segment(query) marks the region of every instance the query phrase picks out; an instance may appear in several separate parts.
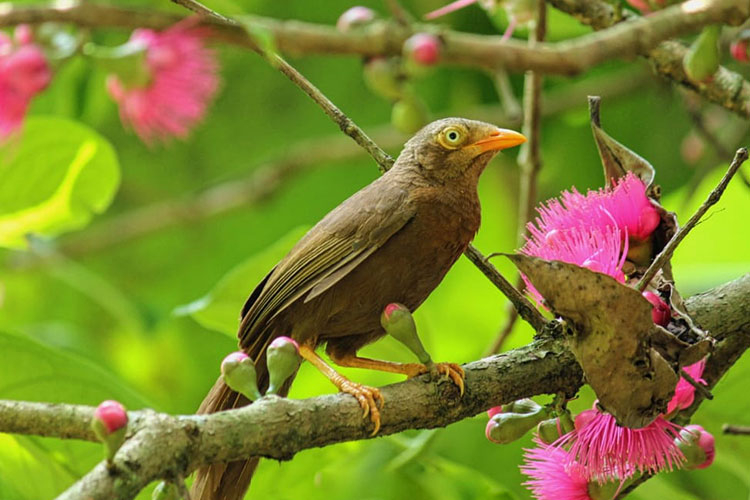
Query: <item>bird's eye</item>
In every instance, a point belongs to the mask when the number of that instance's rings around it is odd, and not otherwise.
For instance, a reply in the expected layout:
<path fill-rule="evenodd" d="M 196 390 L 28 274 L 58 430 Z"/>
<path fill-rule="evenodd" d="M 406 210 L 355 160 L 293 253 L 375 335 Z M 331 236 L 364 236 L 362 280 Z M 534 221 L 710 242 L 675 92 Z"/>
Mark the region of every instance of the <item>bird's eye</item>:
<path fill-rule="evenodd" d="M 454 149 L 460 146 L 463 142 L 465 138 L 465 133 L 462 129 L 455 127 L 447 127 L 440 134 L 438 139 L 442 146 L 448 149 Z"/>

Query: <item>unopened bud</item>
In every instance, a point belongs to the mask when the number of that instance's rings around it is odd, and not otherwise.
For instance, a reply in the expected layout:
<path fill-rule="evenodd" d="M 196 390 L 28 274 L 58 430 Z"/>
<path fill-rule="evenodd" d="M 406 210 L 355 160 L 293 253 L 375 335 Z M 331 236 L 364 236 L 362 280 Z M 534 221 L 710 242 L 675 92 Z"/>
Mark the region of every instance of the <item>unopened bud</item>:
<path fill-rule="evenodd" d="M 404 42 L 403 50 L 405 58 L 420 65 L 427 66 L 431 66 L 437 63 L 440 58 L 442 45 L 441 41 L 437 36 L 427 33 L 418 33 L 413 35 Z"/>
<path fill-rule="evenodd" d="M 497 406 L 491 408 L 487 410 L 487 414 L 490 419 L 496 415 L 502 413 L 503 411 L 502 407 L 501 406 Z"/>
<path fill-rule="evenodd" d="M 416 326 L 412 314 L 406 306 L 396 303 L 392 303 L 387 305 L 384 309 L 380 319 L 381 325 L 386 332 L 404 345 L 417 356 L 418 360 L 423 364 L 427 364 L 431 362 L 431 358 L 424 348 L 417 333 Z"/>
<path fill-rule="evenodd" d="M 652 304 L 652 319 L 654 323 L 660 326 L 664 326 L 668 325 L 671 319 L 671 309 L 663 299 L 653 292 L 646 291 L 641 294 L 648 302 Z"/>
<path fill-rule="evenodd" d="M 502 407 L 503 412 L 510 413 L 516 413 L 523 414 L 534 413 L 538 411 L 541 407 L 540 405 L 531 399 L 527 398 L 523 398 L 504 405 Z"/>
<path fill-rule="evenodd" d="M 366 62 L 363 68 L 363 76 L 366 84 L 372 92 L 392 101 L 396 101 L 402 97 L 404 92 L 403 85 L 404 76 L 402 75 L 399 58 L 372 57 Z"/>
<path fill-rule="evenodd" d="M 391 122 L 396 129 L 405 134 L 413 134 L 422 128 L 426 123 L 428 119 L 428 111 L 425 105 L 421 100 L 414 96 L 410 96 L 400 100 L 393 105 L 391 118 Z"/>
<path fill-rule="evenodd" d="M 521 438 L 541 421 L 549 417 L 549 409 L 542 407 L 538 411 L 531 413 L 524 414 L 516 413 L 501 413 L 494 416 L 489 420 L 485 430 L 485 434 L 488 440 L 494 443 L 501 444 L 507 444 Z"/>
<path fill-rule="evenodd" d="M 537 434 L 540 440 L 547 444 L 551 444 L 555 442 L 561 437 L 570 432 L 575 428 L 569 412 L 566 410 L 562 415 L 551 419 L 544 420 L 537 425 Z"/>
<path fill-rule="evenodd" d="M 372 9 L 362 6 L 354 6 L 343 12 L 337 21 L 336 28 L 341 32 L 347 32 L 356 27 L 363 26 L 370 23 L 376 18 L 376 14 Z"/>
<path fill-rule="evenodd" d="M 685 469 L 702 469 L 708 467 L 713 463 L 715 456 L 715 442 L 714 437 L 700 426 L 695 424 L 684 427 L 680 432 L 679 437 L 675 439 L 675 444 L 679 447 L 686 459 Z"/>
<path fill-rule="evenodd" d="M 282 387 L 285 381 L 296 372 L 300 365 L 301 359 L 297 342 L 285 336 L 275 338 L 269 346 L 267 350 L 267 365 L 269 373 L 269 385 L 267 394 L 276 394 Z"/>
<path fill-rule="evenodd" d="M 748 54 L 748 44 L 750 40 L 746 39 L 742 39 L 734 42 L 730 45 L 730 53 L 733 58 L 738 61 L 745 63 L 750 62 L 750 58 Z"/>
<path fill-rule="evenodd" d="M 230 354 L 225 357 L 221 364 L 221 372 L 225 383 L 230 389 L 243 395 L 250 400 L 253 401 L 261 397 L 257 384 L 257 376 L 253 360 L 245 353 L 241 351 L 237 351 Z"/>
<path fill-rule="evenodd" d="M 114 456 L 124 442 L 127 429 L 128 418 L 126 410 L 121 403 L 113 400 L 106 400 L 99 405 L 95 410 L 91 425 L 93 431 L 103 443 L 105 447 L 105 456 L 108 462 L 111 462 Z"/>
<path fill-rule="evenodd" d="M 693 82 L 705 83 L 709 82 L 718 69 L 720 62 L 719 43 L 718 43 L 721 31 L 721 25 L 713 25 L 704 27 L 699 36 L 693 43 L 683 59 L 683 66 L 686 74 Z"/>

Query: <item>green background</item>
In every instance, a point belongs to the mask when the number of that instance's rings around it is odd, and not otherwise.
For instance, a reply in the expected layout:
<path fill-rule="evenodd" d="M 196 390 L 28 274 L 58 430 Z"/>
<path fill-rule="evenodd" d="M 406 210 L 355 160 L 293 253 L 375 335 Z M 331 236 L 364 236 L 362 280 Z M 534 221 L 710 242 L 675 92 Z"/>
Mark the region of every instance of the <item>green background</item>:
<path fill-rule="evenodd" d="M 50 88 L 34 101 L 20 148 L 32 156 L 19 165 L 0 157 L 0 222 L 46 200 L 65 176 L 72 157 L 86 141 L 98 146 L 63 211 L 67 218 L 32 228 L 46 236 L 34 238 L 31 247 L 15 238 L 0 253 L 0 398 L 92 404 L 115 397 L 132 409 L 147 407 L 174 413 L 193 413 L 216 377 L 221 358 L 235 348 L 236 319 L 245 296 L 306 227 L 379 174 L 373 161 L 360 152 L 344 161 L 316 160 L 261 201 L 204 219 L 188 213 L 178 224 L 99 248 L 91 241 L 114 235 L 109 225 L 122 215 L 167 201 L 188 199 L 210 187 L 251 175 L 254 170 L 284 157 L 292 145 L 325 143 L 341 135 L 337 127 L 294 85 L 254 54 L 234 47 L 217 47 L 222 67 L 222 89 L 204 121 L 187 140 L 149 149 L 120 125 L 116 107 L 103 90 L 104 73 L 78 57 L 58 68 Z M 367 499 L 529 499 L 517 466 L 530 437 L 509 446 L 492 445 L 484 438 L 484 414 L 438 431 L 407 433 L 301 452 L 289 463 L 263 461 L 248 498 Z M 693 132 L 683 95 L 650 73 L 644 61 L 606 63 L 576 78 L 546 78 L 545 92 L 562 111 L 544 118 L 542 130 L 543 169 L 540 176 L 541 200 L 575 185 L 580 191 L 602 185 L 601 169 L 588 122 L 585 95 L 603 93 L 602 117 L 605 130 L 654 164 L 665 195 L 664 205 L 685 221 L 727 168 L 708 145 L 698 163 L 688 163 L 681 152 L 682 140 Z M 693 420 L 717 435 L 717 459 L 709 470 L 663 474 L 638 489 L 631 498 L 722 499 L 747 498 L 750 491 L 750 440 L 719 435 L 722 423 L 747 424 L 749 363 L 746 355 L 715 389 L 715 400 L 703 405 Z M 415 316 L 423 339 L 434 359 L 464 363 L 482 357 L 505 321 L 506 300 L 465 258 L 460 260 Z M 673 261 L 678 288 L 687 296 L 744 274 L 748 269 L 750 190 L 736 179 L 720 202 L 679 248 Z M 94 465 L 103 452 L 94 444 L 0 434 L 0 500 L 38 500 L 54 497 Z M 311 56 L 289 60 L 365 130 L 389 139 L 392 154 L 405 139 L 389 127 L 390 103 L 368 91 L 362 79 L 362 62 L 356 58 Z M 479 71 L 442 66 L 414 83 L 435 117 L 454 115 L 502 120 L 492 79 Z M 480 182 L 484 221 L 475 243 L 485 253 L 514 250 L 518 173 L 513 149 L 494 159 Z M 350 4 L 339 0 L 322 3 L 218 0 L 207 4 L 228 13 L 242 12 L 331 24 Z M 303 366 L 289 397 L 302 398 L 332 392 L 335 388 L 308 366 Z M 496 31 L 476 5 L 444 19 L 458 30 L 488 33 Z M 724 139 L 740 135 L 747 123 L 709 105 L 702 106 Z M 550 37 L 556 41 L 588 32 L 574 20 L 551 10 Z M 410 354 L 388 337 L 363 351 L 366 356 L 410 362 Z M 356 381 L 376 385 L 399 381 L 400 377 L 358 370 L 341 370 Z M 129 35 L 121 30 L 98 30 L 91 36 L 102 44 L 120 43 Z M 521 346 L 531 339 L 531 328 L 519 324 L 505 347 Z M 404 1 L 407 10 L 420 15 L 441 5 L 435 0 Z M 578 411 L 591 405 L 593 395 L 586 389 L 572 407 Z M 708 172 L 693 197 L 687 197 L 700 172 Z M 522 75 L 510 76 L 517 97 L 522 93 Z M 493 262 L 510 277 L 514 270 L 500 257 Z M 179 13 L 179 8 L 165 1 L 148 5 Z M 368 2 L 374 9 L 386 14 L 381 2 Z"/>

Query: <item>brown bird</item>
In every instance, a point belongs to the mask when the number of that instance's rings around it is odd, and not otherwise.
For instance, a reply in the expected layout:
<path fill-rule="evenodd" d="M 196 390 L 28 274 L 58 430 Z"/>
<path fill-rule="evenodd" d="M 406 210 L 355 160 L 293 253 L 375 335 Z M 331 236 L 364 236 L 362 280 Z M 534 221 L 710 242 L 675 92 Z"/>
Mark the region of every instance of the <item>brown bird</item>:
<path fill-rule="evenodd" d="M 383 401 L 378 390 L 347 380 L 314 352 L 324 342 L 331 360 L 341 366 L 366 368 L 415 376 L 428 370 L 423 364 L 390 362 L 357 357 L 357 350 L 385 335 L 380 323 L 380 315 L 386 304 L 400 302 L 413 311 L 426 299 L 472 240 L 480 225 L 480 206 L 477 191 L 479 177 L 489 161 L 500 150 L 520 144 L 526 140 L 523 135 L 485 123 L 457 118 L 447 118 L 429 124 L 408 141 L 391 169 L 338 206 L 313 227 L 255 288 L 241 311 L 238 346 L 255 361 L 261 392 L 269 384 L 265 356 L 267 346 L 278 336 L 290 336 L 299 343 L 301 356 L 315 366 L 343 392 L 354 395 L 373 424 L 376 433 L 380 424 L 378 403 Z M 191 498 L 198 500 L 240 500 L 247 488 L 259 459 L 253 459 L 209 466 L 198 471 Z M 200 407 L 199 413 L 210 413 L 247 405 L 249 401 L 227 387 L 220 377 Z M 441 363 L 438 371 L 449 375 L 463 388 L 463 373 L 457 364 Z M 291 378 L 280 393 L 285 396 L 291 383 Z"/>

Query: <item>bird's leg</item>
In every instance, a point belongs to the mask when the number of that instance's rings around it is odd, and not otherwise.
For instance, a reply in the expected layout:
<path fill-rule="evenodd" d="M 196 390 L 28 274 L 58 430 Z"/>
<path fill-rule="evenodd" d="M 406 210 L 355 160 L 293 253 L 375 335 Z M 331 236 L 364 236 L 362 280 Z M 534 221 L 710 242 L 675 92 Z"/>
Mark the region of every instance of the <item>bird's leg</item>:
<path fill-rule="evenodd" d="M 400 363 L 359 357 L 353 354 L 336 354 L 329 352 L 332 360 L 339 366 L 348 367 L 363 368 L 394 373 L 403 374 L 410 378 L 426 373 L 430 373 L 434 377 L 442 375 L 448 376 L 459 389 L 462 396 L 464 392 L 464 371 L 458 364 L 445 362 L 441 363 L 434 363 L 430 358 L 424 363 Z"/>
<path fill-rule="evenodd" d="M 299 350 L 301 357 L 308 361 L 320 371 L 325 376 L 342 392 L 350 394 L 356 398 L 363 410 L 363 419 L 369 415 L 374 425 L 374 429 L 371 435 L 376 435 L 380 428 L 380 413 L 377 402 L 380 401 L 380 406 L 384 407 L 384 399 L 378 389 L 353 382 L 337 372 L 319 356 L 315 353 L 314 349 L 306 345 L 300 345 Z"/>

